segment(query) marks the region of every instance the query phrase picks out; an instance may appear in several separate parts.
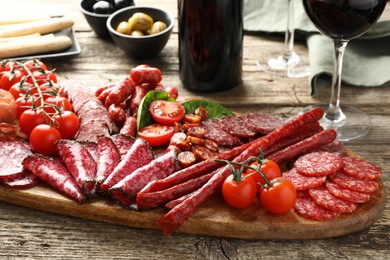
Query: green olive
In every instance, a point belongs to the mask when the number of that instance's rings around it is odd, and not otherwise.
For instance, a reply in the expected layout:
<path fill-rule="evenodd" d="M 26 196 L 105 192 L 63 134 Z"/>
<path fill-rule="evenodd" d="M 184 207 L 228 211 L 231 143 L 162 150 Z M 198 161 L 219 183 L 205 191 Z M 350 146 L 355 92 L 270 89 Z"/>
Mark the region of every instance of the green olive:
<path fill-rule="evenodd" d="M 142 31 L 138 30 L 134 30 L 131 32 L 131 36 L 137 37 L 141 37 L 145 35 L 144 34 Z"/>
<path fill-rule="evenodd" d="M 128 23 L 129 23 L 131 28 L 134 30 L 146 31 L 151 28 L 154 22 L 152 17 L 144 13 L 139 12 L 133 14 L 132 17 L 129 18 Z"/>
<path fill-rule="evenodd" d="M 165 30 L 167 27 L 165 23 L 160 21 L 155 21 L 157 22 L 153 23 L 152 27 L 146 32 L 151 35 L 153 34 L 156 34 Z"/>
<path fill-rule="evenodd" d="M 119 33 L 126 34 L 130 34 L 131 32 L 131 28 L 128 22 L 124 21 L 123 21 L 119 23 L 116 29 L 117 32 Z"/>

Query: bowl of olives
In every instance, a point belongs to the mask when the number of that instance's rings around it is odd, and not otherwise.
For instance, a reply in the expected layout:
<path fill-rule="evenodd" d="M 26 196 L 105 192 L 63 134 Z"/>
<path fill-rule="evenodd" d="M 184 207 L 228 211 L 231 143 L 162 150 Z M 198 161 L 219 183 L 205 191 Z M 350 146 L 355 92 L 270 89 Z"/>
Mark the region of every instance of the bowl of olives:
<path fill-rule="evenodd" d="M 159 8 L 147 6 L 133 6 L 131 7 L 127 7 L 117 11 L 110 15 L 107 21 L 107 27 L 112 38 L 117 45 L 129 56 L 136 59 L 149 59 L 159 54 L 163 49 L 169 40 L 174 24 L 174 17 L 168 12 Z"/>
<path fill-rule="evenodd" d="M 80 9 L 87 21 L 90 26 L 95 32 L 98 35 L 102 37 L 108 37 L 110 35 L 106 26 L 106 22 L 109 16 L 116 11 L 126 7 L 133 6 L 135 5 L 134 0 L 82 0 L 80 3 Z"/>

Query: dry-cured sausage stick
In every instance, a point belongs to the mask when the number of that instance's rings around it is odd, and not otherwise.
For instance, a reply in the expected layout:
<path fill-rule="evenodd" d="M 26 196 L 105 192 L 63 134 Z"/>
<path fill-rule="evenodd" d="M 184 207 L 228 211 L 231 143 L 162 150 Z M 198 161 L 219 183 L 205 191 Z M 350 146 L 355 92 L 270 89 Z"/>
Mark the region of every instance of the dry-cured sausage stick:
<path fill-rule="evenodd" d="M 203 175 L 197 178 L 189 180 L 183 183 L 174 186 L 165 190 L 154 192 L 141 192 L 137 194 L 136 203 L 137 201 L 137 208 L 142 209 L 147 209 L 154 208 L 181 197 L 192 192 L 196 190 L 205 184 L 215 173 L 215 171 L 205 175 Z"/>
<path fill-rule="evenodd" d="M 84 193 L 89 196 L 94 195 L 95 190 L 96 170 L 96 163 L 91 155 L 88 151 L 82 144 L 78 142 L 73 140 L 62 139 L 56 142 L 56 148 L 62 160 L 66 165 L 69 171 L 73 176 L 80 187 Z"/>
<path fill-rule="evenodd" d="M 186 221 L 195 211 L 200 205 L 220 190 L 223 182 L 230 173 L 230 167 L 227 165 L 217 171 L 217 172 L 206 184 L 196 191 L 188 198 L 159 219 L 157 223 L 161 231 L 166 235 L 170 235 Z M 293 135 L 295 132 L 300 130 L 303 125 L 317 121 L 322 118 L 324 111 L 320 108 L 315 108 L 307 112 L 298 116 L 294 119 L 284 124 L 267 135 L 259 139 L 247 149 L 234 159 L 235 162 L 242 162 L 251 156 L 258 155 L 260 149 L 266 150 L 285 137 Z"/>
<path fill-rule="evenodd" d="M 163 179 L 151 182 L 144 188 L 142 192 L 154 192 L 163 190 L 197 177 L 204 174 L 212 171 L 224 165 L 215 161 L 215 159 L 226 160 L 231 160 L 237 156 L 257 140 L 250 142 L 234 148 L 221 154 L 214 158 L 211 158 L 201 162 L 192 165 L 187 168 L 182 169 Z"/>
<path fill-rule="evenodd" d="M 266 157 L 271 160 L 279 164 L 280 164 L 304 154 L 314 149 L 330 143 L 334 141 L 337 137 L 337 132 L 333 129 L 327 129 L 316 134 L 299 142 L 285 148 Z"/>
<path fill-rule="evenodd" d="M 157 68 L 151 67 L 148 65 L 144 65 L 144 64 L 136 67 L 130 70 L 130 76 L 133 81 L 138 85 L 140 85 L 146 83 L 150 84 L 153 88 L 162 80 L 162 75 L 161 71 Z"/>
<path fill-rule="evenodd" d="M 264 157 L 268 157 L 268 156 L 289 146 L 299 142 L 322 131 L 323 131 L 323 129 L 318 122 L 314 122 L 305 126 L 296 134 L 292 136 L 287 137 L 282 140 L 266 151 L 264 151 Z"/>
<path fill-rule="evenodd" d="M 129 113 L 130 115 L 134 115 L 137 111 L 140 104 L 145 95 L 148 93 L 149 90 L 150 89 L 142 85 L 137 85 L 134 90 L 130 99 L 129 104 Z"/>
<path fill-rule="evenodd" d="M 119 196 L 122 197 L 122 195 L 126 195 L 132 203 L 135 203 L 136 196 L 139 191 L 149 182 L 156 179 L 160 179 L 165 177 L 174 172 L 177 164 L 177 160 L 175 152 L 172 150 L 153 160 L 149 163 L 131 173 L 121 180 L 116 184 L 109 189 L 109 193 L 115 198 L 119 192 L 123 194 Z"/>
<path fill-rule="evenodd" d="M 116 83 L 107 83 L 97 88 L 94 94 L 95 94 L 96 97 L 98 97 L 101 93 L 107 89 L 108 89 L 116 85 Z M 107 96 L 109 93 L 108 91 Z"/>
<path fill-rule="evenodd" d="M 128 136 L 135 137 L 137 125 L 136 118 L 133 116 L 127 116 L 121 129 L 120 130 L 119 134 L 127 135 Z"/>
<path fill-rule="evenodd" d="M 194 193 L 195 195 L 196 190 L 183 196 L 179 198 L 172 200 L 166 204 L 165 205 L 164 207 L 167 209 L 171 210 L 172 209 L 184 201 L 188 198 L 192 196 Z"/>
<path fill-rule="evenodd" d="M 108 114 L 111 121 L 112 122 L 119 126 L 122 126 L 124 123 L 126 119 L 126 113 L 122 106 L 117 104 L 111 104 L 108 108 Z"/>
<path fill-rule="evenodd" d="M 56 160 L 50 159 L 39 154 L 35 154 L 30 156 L 23 160 L 23 165 L 41 179 L 53 187 L 75 199 L 80 203 L 85 202 L 86 198 L 85 196 L 71 174 L 68 170 L 65 165 Z"/>
<path fill-rule="evenodd" d="M 119 104 L 123 102 L 130 96 L 133 91 L 135 87 L 135 83 L 128 77 L 125 77 L 113 87 L 105 100 L 105 105 L 107 108 L 112 104 Z"/>

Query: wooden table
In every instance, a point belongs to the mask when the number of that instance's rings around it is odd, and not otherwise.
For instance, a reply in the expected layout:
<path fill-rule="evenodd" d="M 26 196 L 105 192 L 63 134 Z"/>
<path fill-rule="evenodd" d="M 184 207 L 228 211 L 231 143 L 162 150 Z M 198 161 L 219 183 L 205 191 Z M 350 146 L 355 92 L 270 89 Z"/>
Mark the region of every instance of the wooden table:
<path fill-rule="evenodd" d="M 125 258 L 156 259 L 245 259 L 268 258 L 315 258 L 382 259 L 387 258 L 390 251 L 390 207 L 387 203 L 384 214 L 370 227 L 358 233 L 330 239 L 301 241 L 272 241 L 232 239 L 175 233 L 172 237 L 166 237 L 160 231 L 139 229 L 47 213 L 6 203 L 0 201 L 0 258 L 35 259 L 41 258 L 88 259 L 94 257 L 98 259 Z M 218 102 L 240 113 L 258 111 L 287 116 L 294 115 L 302 108 L 308 105 L 328 102 L 329 92 L 325 90 L 316 96 L 310 96 L 310 89 L 307 78 L 301 79 L 292 79 L 272 77 L 258 71 L 254 61 L 260 57 L 281 52 L 283 44 L 283 36 L 268 37 L 245 34 L 244 39 L 243 74 L 243 85 L 222 93 L 197 93 L 183 88 L 178 76 L 177 39 L 177 24 L 166 47 L 158 57 L 146 61 L 133 60 L 125 56 L 121 50 L 114 45 L 112 41 L 99 38 L 90 28 L 78 8 L 78 0 L 18 0 L 2 2 L 0 14 L 15 13 L 20 14 L 36 12 L 43 12 L 51 15 L 70 14 L 75 20 L 76 35 L 81 47 L 80 55 L 71 59 L 49 61 L 48 65 L 56 70 L 61 80 L 68 79 L 76 80 L 88 85 L 97 86 L 110 81 L 117 81 L 133 67 L 141 63 L 146 63 L 160 68 L 164 74 L 163 84 L 178 87 L 181 96 L 198 96 Z M 382 168 L 384 173 L 382 178 L 386 191 L 390 193 L 390 153 L 388 148 L 390 144 L 389 128 L 390 124 L 390 89 L 382 88 L 356 88 L 345 86 L 342 91 L 343 102 L 358 107 L 369 115 L 373 124 L 372 130 L 366 137 L 346 144 L 348 148 Z M 138 0 L 139 4 L 151 5 L 164 7 L 177 15 L 176 0 Z M 304 43 L 296 42 L 296 51 L 303 57 L 307 56 L 307 50 Z M 382 19 L 390 18 L 390 7 L 388 7 Z"/>

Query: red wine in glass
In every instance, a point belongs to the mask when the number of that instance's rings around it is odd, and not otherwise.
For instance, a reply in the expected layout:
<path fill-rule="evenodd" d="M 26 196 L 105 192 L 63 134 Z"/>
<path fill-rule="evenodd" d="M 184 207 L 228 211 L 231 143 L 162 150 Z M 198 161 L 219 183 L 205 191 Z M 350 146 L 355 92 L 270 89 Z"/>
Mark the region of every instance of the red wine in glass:
<path fill-rule="evenodd" d="M 338 134 L 338 139 L 342 141 L 349 141 L 366 135 L 371 130 L 371 122 L 368 116 L 359 110 L 353 107 L 347 106 L 340 107 L 341 82 L 342 72 L 342 63 L 345 49 L 349 41 L 360 36 L 370 29 L 372 25 L 376 23 L 386 6 L 387 0 L 303 0 L 303 4 L 310 19 L 322 34 L 332 39 L 334 44 L 334 64 L 331 87 L 331 95 L 329 104 L 321 124 L 325 128 L 335 128 Z"/>

